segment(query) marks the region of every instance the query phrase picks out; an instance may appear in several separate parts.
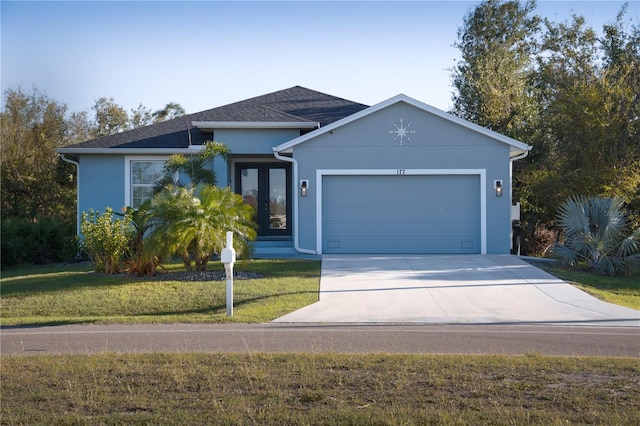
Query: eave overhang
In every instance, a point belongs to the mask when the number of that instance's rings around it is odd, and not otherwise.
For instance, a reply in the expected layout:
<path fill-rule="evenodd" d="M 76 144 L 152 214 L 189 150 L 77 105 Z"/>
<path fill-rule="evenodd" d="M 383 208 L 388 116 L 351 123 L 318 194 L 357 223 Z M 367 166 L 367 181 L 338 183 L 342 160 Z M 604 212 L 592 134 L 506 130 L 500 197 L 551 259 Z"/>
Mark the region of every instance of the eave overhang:
<path fill-rule="evenodd" d="M 203 148 L 203 145 L 193 145 L 188 148 L 56 148 L 54 151 L 59 154 L 68 155 L 140 155 L 160 155 L 183 154 L 192 154 L 199 151 Z"/>
<path fill-rule="evenodd" d="M 320 123 L 316 122 L 307 122 L 303 121 L 297 122 L 252 122 L 230 121 L 193 121 L 192 125 L 200 130 L 204 132 L 212 132 L 217 129 L 315 129 L 320 127 Z"/>

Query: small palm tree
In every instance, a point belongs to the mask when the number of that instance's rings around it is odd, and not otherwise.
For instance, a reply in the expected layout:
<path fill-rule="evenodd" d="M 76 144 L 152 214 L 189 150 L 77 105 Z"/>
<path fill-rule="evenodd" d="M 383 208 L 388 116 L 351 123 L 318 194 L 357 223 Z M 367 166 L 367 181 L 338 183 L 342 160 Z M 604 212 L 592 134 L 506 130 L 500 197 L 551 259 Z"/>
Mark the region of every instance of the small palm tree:
<path fill-rule="evenodd" d="M 623 200 L 615 197 L 611 198 L 595 197 L 589 199 L 585 197 L 573 197 L 565 201 L 560 208 L 558 218 L 559 224 L 564 230 L 564 244 L 555 244 L 553 254 L 563 264 L 574 267 L 579 263 L 586 262 L 597 274 L 611 276 L 628 274 L 640 269 L 640 228 L 632 232 L 629 228 L 629 221 L 623 207 Z"/>
<path fill-rule="evenodd" d="M 256 234 L 252 208 L 243 203 L 242 197 L 234 193 L 228 188 L 223 189 L 212 185 L 205 185 L 198 187 L 186 188 L 169 185 L 153 198 L 149 211 L 150 217 L 153 227 L 147 241 L 147 248 L 157 256 L 163 258 L 178 255 L 182 258 L 187 270 L 192 270 L 191 259 L 192 255 L 196 271 L 204 271 L 211 256 L 215 253 L 220 253 L 226 243 L 226 231 L 232 231 L 236 236 L 234 242 L 239 253 L 243 253 L 248 248 L 248 241 L 255 239 Z"/>
<path fill-rule="evenodd" d="M 160 192 L 166 185 L 180 185 L 176 180 L 176 176 L 182 174 L 188 176 L 190 182 L 190 186 L 195 186 L 203 184 L 216 185 L 216 176 L 212 169 L 206 166 L 210 165 L 214 157 L 219 156 L 226 160 L 229 158 L 229 150 L 227 146 L 217 141 L 206 141 L 202 150 L 193 156 L 187 157 L 182 154 L 174 154 L 169 157 L 165 163 L 164 168 L 164 175 L 156 184 L 156 192 Z"/>

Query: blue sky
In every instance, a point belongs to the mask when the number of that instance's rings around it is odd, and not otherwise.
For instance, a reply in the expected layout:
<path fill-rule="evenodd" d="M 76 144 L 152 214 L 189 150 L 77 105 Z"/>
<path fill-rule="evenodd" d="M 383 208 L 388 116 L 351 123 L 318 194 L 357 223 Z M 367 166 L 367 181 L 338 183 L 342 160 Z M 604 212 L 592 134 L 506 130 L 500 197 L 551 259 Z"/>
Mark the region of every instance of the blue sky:
<path fill-rule="evenodd" d="M 1 90 L 20 87 L 28 92 L 33 85 L 50 97 L 68 105 L 70 111 L 89 110 L 99 97 L 110 97 L 129 110 L 141 104 L 155 111 L 171 101 L 179 103 L 191 113 L 297 85 L 371 105 L 402 93 L 444 110 L 451 106 L 451 72 L 459 53 L 453 46 L 465 14 L 479 1 L 343 2 L 232 2 L 198 1 L 193 2 L 139 1 L 14 2 L 1 0 Z M 572 12 L 583 15 L 595 30 L 614 18 L 624 2 L 612 1 L 539 1 L 536 13 L 556 21 L 567 20 Z M 640 1 L 629 1 L 628 17 L 640 21 Z"/>

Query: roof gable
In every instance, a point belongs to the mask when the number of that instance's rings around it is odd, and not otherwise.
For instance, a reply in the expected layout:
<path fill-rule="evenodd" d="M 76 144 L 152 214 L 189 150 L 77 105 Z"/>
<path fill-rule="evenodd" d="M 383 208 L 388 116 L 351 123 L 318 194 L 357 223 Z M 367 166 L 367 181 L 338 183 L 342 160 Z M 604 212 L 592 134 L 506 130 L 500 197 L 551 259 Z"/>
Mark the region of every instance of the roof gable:
<path fill-rule="evenodd" d="M 332 123 L 318 130 L 304 135 L 285 143 L 274 148 L 274 151 L 280 153 L 285 152 L 296 146 L 314 138 L 360 119 L 397 103 L 403 102 L 429 113 L 476 132 L 482 134 L 505 144 L 509 145 L 512 157 L 528 152 L 533 148 L 521 142 L 491 130 L 475 124 L 416 100 L 403 94 L 400 94 L 394 97 Z"/>

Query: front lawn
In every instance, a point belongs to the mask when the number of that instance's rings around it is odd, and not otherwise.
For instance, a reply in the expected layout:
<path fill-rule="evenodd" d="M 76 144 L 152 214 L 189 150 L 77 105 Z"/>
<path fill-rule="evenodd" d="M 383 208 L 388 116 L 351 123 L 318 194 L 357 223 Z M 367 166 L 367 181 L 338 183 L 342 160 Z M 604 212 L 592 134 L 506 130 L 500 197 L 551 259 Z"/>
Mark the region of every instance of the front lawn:
<path fill-rule="evenodd" d="M 0 286 L 2 297 L 0 301 L 2 325 L 68 324 L 73 323 L 204 323 L 233 321 L 238 322 L 266 322 L 310 304 L 318 300 L 320 269 L 320 261 L 282 260 L 252 260 L 235 263 L 236 272 L 248 272 L 264 276 L 256 279 L 234 280 L 234 317 L 226 317 L 226 281 L 176 281 L 165 278 L 181 269 L 181 265 L 168 265 L 164 280 L 91 273 L 89 265 L 41 266 L 18 267 L 3 271 Z M 218 262 L 211 262 L 209 270 L 223 270 L 223 266 Z"/>
<path fill-rule="evenodd" d="M 573 269 L 563 268 L 553 263 L 540 262 L 532 261 L 531 263 L 540 268 L 563 280 L 567 281 L 586 292 L 598 298 L 607 302 L 636 309 L 640 309 L 640 275 L 628 277 L 607 277 L 594 274 L 584 269 Z"/>

